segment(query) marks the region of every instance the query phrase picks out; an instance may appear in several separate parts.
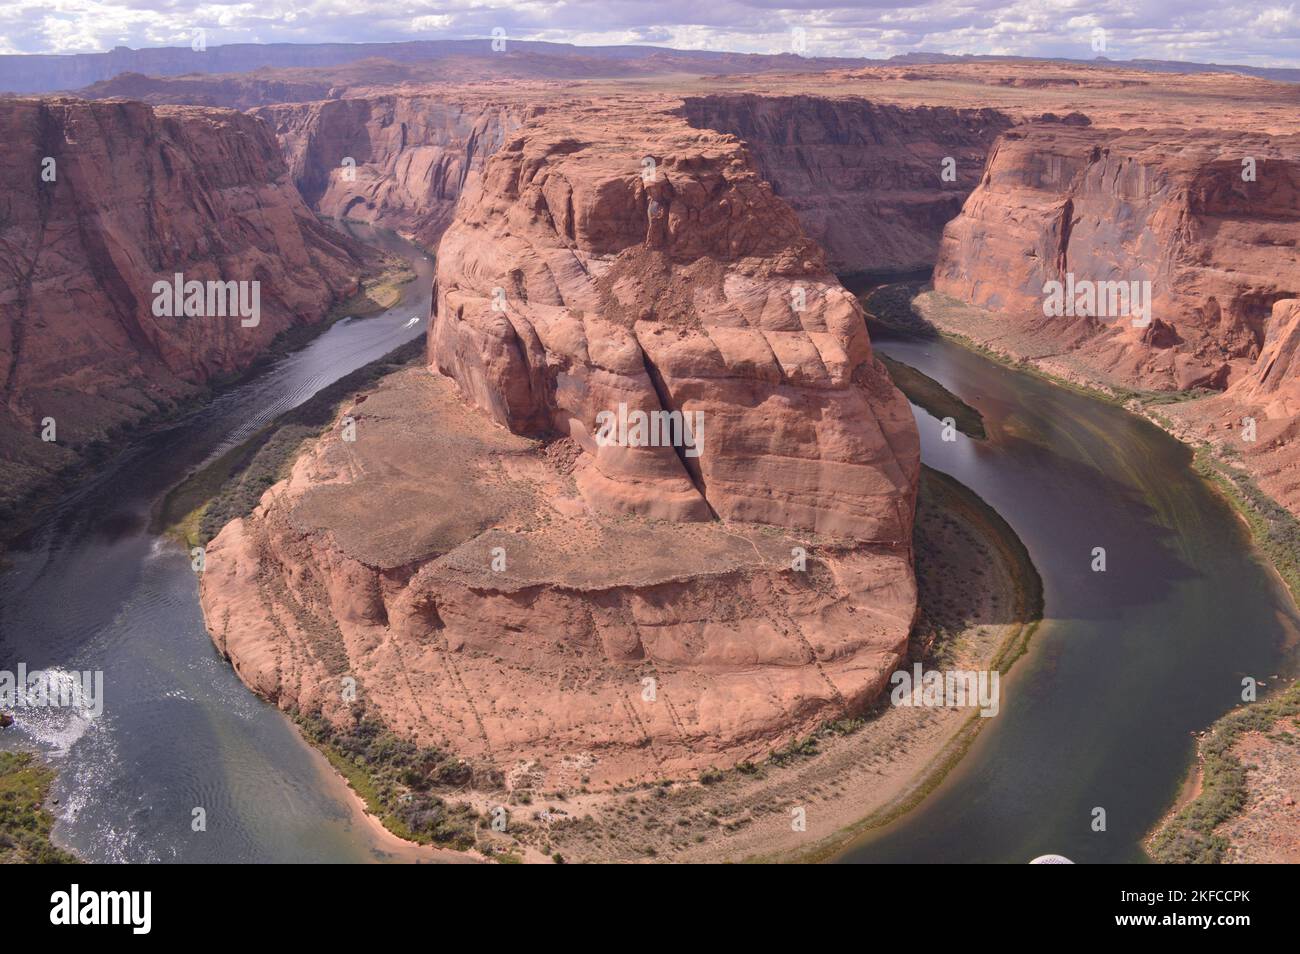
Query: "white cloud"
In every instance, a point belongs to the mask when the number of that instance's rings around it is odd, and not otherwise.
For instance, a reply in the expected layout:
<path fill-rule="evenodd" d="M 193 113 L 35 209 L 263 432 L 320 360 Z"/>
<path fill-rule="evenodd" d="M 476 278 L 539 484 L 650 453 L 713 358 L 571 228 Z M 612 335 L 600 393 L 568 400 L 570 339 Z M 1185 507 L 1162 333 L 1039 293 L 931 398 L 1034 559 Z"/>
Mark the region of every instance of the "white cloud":
<path fill-rule="evenodd" d="M 0 52 L 83 52 L 128 46 L 181 45 L 196 27 L 208 30 L 209 45 L 242 42 L 346 42 L 483 37 L 502 26 L 512 39 L 537 39 L 584 44 L 630 42 L 683 48 L 767 52 L 790 50 L 790 29 L 800 25 L 807 31 L 808 55 L 882 56 L 914 50 L 1089 57 L 1091 28 L 1105 27 L 1110 57 L 1178 57 L 1205 61 L 1300 66 L 1300 15 L 1295 2 L 1261 7 L 1243 0 L 860 0 L 486 0 L 273 0 L 269 3 L 172 0 L 15 0 L 0 7 Z"/>

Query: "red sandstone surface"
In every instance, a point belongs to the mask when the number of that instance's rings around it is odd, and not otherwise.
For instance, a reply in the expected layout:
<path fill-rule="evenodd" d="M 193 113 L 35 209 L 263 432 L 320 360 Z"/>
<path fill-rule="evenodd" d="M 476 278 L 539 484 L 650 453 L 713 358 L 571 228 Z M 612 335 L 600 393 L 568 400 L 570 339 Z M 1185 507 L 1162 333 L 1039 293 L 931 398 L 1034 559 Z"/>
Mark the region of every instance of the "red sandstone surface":
<path fill-rule="evenodd" d="M 486 160 L 533 110 L 520 94 L 492 97 L 441 90 L 397 93 L 385 92 L 297 105 L 277 105 L 254 110 L 253 114 L 269 123 L 279 137 L 292 176 L 306 201 L 321 214 L 337 219 L 348 218 L 392 228 L 432 249 L 451 220 L 462 192 L 479 176 Z"/>
<path fill-rule="evenodd" d="M 871 354 L 860 309 L 735 138 L 689 127 L 672 110 L 551 109 L 521 127 L 488 162 L 440 243 L 430 370 L 390 378 L 354 409 L 359 433 L 352 446 L 332 435 L 318 442 L 250 518 L 230 524 L 211 544 L 202 600 L 215 637 L 246 681 L 277 701 L 347 719 L 338 675 L 353 672 L 366 687 L 366 703 L 407 734 L 501 765 L 537 760 L 549 784 L 617 783 L 756 758 L 816 722 L 873 701 L 905 651 L 915 605 L 910 538 L 920 451 L 909 407 Z M 595 441 L 597 414 L 619 406 L 704 415 L 704 441 L 698 458 L 667 447 L 607 446 Z M 807 569 L 796 567 L 800 547 L 812 554 Z"/>
<path fill-rule="evenodd" d="M 5 499 L 12 500 L 75 459 L 76 449 L 192 394 L 205 382 L 248 368 L 282 330 L 322 320 L 333 300 L 353 290 L 362 271 L 361 249 L 319 222 L 296 190 L 268 126 L 234 111 L 56 99 L 0 101 L 0 172 L 8 185 L 0 205 L 0 435 Z M 260 323 L 250 328 L 236 317 L 158 317 L 153 314 L 155 280 L 172 281 L 178 271 L 188 280 L 260 281 Z M 54 418 L 58 442 L 41 441 L 43 419 Z"/>
<path fill-rule="evenodd" d="M 1300 293 L 1300 135 L 1285 137 L 1177 129 L 1129 132 L 1037 122 L 1007 133 L 994 150 L 980 185 L 945 231 L 934 276 L 936 291 L 1000 314 L 1009 332 L 1030 339 L 1044 352 L 1066 352 L 1112 383 L 1149 390 L 1222 387 L 1248 371 L 1265 347 L 1274 303 Z M 1073 282 L 1149 282 L 1150 323 L 1126 315 L 1044 315 L 1045 284 Z"/>
<path fill-rule="evenodd" d="M 935 291 L 978 312 L 929 301 L 924 310 L 938 325 L 1075 381 L 1123 391 L 1184 391 L 1201 388 L 1217 394 L 1159 408 L 1159 415 L 1188 441 L 1208 441 L 1240 458 L 1267 494 L 1300 514 L 1300 445 L 1296 444 L 1300 386 L 1294 365 L 1300 297 L 1300 134 L 1270 135 L 1223 129 L 1117 130 L 1038 122 L 1008 131 L 994 149 L 987 171 L 958 217 L 946 227 L 934 278 Z M 1139 328 L 1130 315 L 1066 316 L 1043 314 L 1047 282 L 1149 282 L 1150 324 Z"/>

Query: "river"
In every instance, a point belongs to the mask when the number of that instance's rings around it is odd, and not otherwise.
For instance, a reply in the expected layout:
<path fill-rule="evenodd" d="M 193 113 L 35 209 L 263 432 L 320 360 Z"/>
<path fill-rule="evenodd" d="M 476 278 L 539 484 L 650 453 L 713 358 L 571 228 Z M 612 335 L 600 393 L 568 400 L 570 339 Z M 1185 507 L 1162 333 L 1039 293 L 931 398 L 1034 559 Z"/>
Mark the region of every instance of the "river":
<path fill-rule="evenodd" d="M 288 718 L 247 691 L 212 646 L 199 609 L 196 580 L 184 547 L 150 532 L 150 515 L 163 493 L 192 467 L 242 442 L 267 422 L 300 404 L 330 383 L 425 332 L 434 266 L 428 255 L 392 234 L 349 224 L 357 237 L 410 259 L 417 274 L 396 305 L 377 316 L 339 321 L 305 347 L 218 396 L 211 404 L 131 448 L 55 508 L 49 519 L 8 554 L 11 564 L 0 578 L 0 669 L 102 670 L 104 709 L 20 709 L 0 745 L 36 747 L 57 767 L 55 840 L 93 862 L 356 862 L 392 858 L 326 761 L 298 737 Z M 206 831 L 192 831 L 193 809 L 204 808 Z"/>
<path fill-rule="evenodd" d="M 839 859 L 848 862 L 1025 862 L 1040 854 L 1059 853 L 1081 863 L 1144 861 L 1141 841 L 1174 799 L 1194 756 L 1193 735 L 1240 701 L 1243 676 L 1264 679 L 1289 669 L 1300 621 L 1280 582 L 1253 548 L 1244 526 L 1227 503 L 1193 472 L 1190 450 L 1150 423 L 1112 405 L 1005 367 L 947 340 L 895 339 L 873 327 L 873 342 L 880 351 L 931 376 L 983 414 L 989 439 L 943 441 L 941 423 L 915 407 L 924 462 L 955 477 L 993 506 L 1019 534 L 1043 577 L 1045 616 L 1028 653 L 1002 682 L 1003 704 L 961 763 L 917 810 L 852 845 Z M 1106 571 L 1093 572 L 1093 550 L 1105 548 Z M 1105 811 L 1105 832 L 1093 829 L 1096 808 Z"/>
<path fill-rule="evenodd" d="M 1267 678 L 1279 669 L 1300 621 L 1229 507 L 1189 470 L 1190 451 L 1146 422 L 1106 404 L 1002 367 L 946 341 L 888 340 L 876 334 L 878 349 L 932 376 L 983 413 L 990 439 L 942 441 L 939 423 L 917 409 L 924 461 L 969 485 L 1002 514 L 1022 537 L 1044 579 L 1046 617 L 1029 652 L 1003 682 L 1003 706 L 962 763 L 920 808 L 848 849 L 845 861 L 1024 861 L 1054 851 L 1082 862 L 1143 860 L 1140 839 L 1171 801 L 1193 754 L 1192 736 L 1237 702 L 1243 675 Z M 131 449 L 68 498 L 12 554 L 0 580 L 0 667 L 104 671 L 104 713 L 19 709 L 16 730 L 0 735 L 0 744 L 38 747 L 57 765 L 55 838 L 90 861 L 341 862 L 392 860 L 391 846 L 363 821 L 345 786 L 282 714 L 247 691 L 211 645 L 199 610 L 195 578 L 183 547 L 149 532 L 150 513 L 168 486 L 333 381 L 425 331 L 433 262 L 393 235 L 363 230 L 363 238 L 412 257 L 418 275 L 396 306 L 377 317 L 339 322 L 304 348 Z M 1106 548 L 1107 570 L 1092 572 L 1093 547 Z M 1106 809 L 1106 832 L 1091 831 L 1095 807 Z M 192 831 L 193 809 L 206 809 L 206 831 Z"/>

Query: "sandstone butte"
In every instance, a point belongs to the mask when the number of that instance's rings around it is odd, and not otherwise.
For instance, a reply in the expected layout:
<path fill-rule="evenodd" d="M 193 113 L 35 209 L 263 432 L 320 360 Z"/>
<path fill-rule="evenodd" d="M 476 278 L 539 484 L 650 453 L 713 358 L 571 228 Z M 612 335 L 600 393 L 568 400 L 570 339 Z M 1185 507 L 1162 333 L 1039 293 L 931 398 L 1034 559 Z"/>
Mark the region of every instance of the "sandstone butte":
<path fill-rule="evenodd" d="M 351 674 L 368 709 L 404 735 L 503 768 L 537 762 L 550 786 L 616 784 L 755 759 L 818 722 L 875 700 L 905 652 L 916 603 L 910 540 L 920 450 L 910 409 L 872 354 L 861 310 L 735 137 L 691 127 L 674 107 L 635 101 L 550 107 L 512 132 L 467 188 L 439 247 L 428 369 L 398 373 L 345 412 L 357 422 L 355 443 L 332 432 L 315 443 L 250 517 L 230 523 L 210 545 L 201 598 L 214 639 L 246 682 L 281 705 L 349 719 L 339 680 Z M 704 414 L 704 451 L 695 459 L 670 448 L 601 446 L 594 439 L 597 413 L 620 405 Z"/>
<path fill-rule="evenodd" d="M 198 391 L 205 382 L 246 369 L 282 330 L 322 320 L 334 299 L 352 292 L 363 269 L 363 249 L 320 223 L 298 194 L 268 126 L 234 111 L 52 98 L 0 100 L 0 173 L 7 185 L 0 209 L 0 385 L 4 395 L 0 410 L 0 503 L 9 504 L 76 459 L 80 450 Z M 260 281 L 261 321 L 256 327 L 242 327 L 239 318 L 154 317 L 152 284 L 178 273 L 196 280 Z M 42 442 L 42 420 L 55 420 L 57 443 Z M 47 157 L 53 159 L 53 181 L 43 180 Z"/>

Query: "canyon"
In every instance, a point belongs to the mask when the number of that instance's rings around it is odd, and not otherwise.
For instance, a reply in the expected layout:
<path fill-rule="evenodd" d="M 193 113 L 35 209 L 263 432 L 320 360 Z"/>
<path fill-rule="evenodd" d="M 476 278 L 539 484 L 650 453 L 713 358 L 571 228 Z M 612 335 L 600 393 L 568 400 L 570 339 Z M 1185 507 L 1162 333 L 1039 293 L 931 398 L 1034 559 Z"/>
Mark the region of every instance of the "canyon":
<path fill-rule="evenodd" d="M 87 449 L 140 422 L 173 409 L 210 383 L 248 368 L 283 331 L 322 322 L 331 305 L 350 294 L 372 263 L 368 250 L 321 224 L 301 199 L 267 125 L 239 112 L 173 106 L 153 108 L 139 103 L 0 99 L 0 169 L 11 184 L 0 207 L 0 368 L 3 503 L 9 507 L 53 475 L 83 459 Z M 154 315 L 152 286 L 179 273 L 188 280 L 260 282 L 261 319 L 253 328 L 234 318 Z"/>
<path fill-rule="evenodd" d="M 1276 398 L 1261 403 L 1255 384 L 1277 352 L 1288 353 L 1285 314 L 1300 285 L 1297 251 L 1297 87 L 1244 76 L 1192 74 L 1165 77 L 1119 67 L 1000 64 L 997 68 L 962 63 L 717 78 L 708 84 L 662 82 L 643 101 L 679 113 L 691 126 L 732 134 L 745 143 L 759 170 L 842 277 L 933 269 L 936 292 L 975 310 L 930 309 L 930 319 L 1010 357 L 1034 361 L 1050 373 L 1103 390 L 1209 391 L 1227 396 L 1169 409 L 1169 423 L 1194 442 L 1212 441 L 1242 455 L 1252 475 L 1294 512 L 1300 507 L 1292 416 Z M 545 109 L 568 108 L 598 90 L 602 101 L 629 97 L 623 86 L 593 81 L 555 84 L 502 83 L 414 92 L 352 87 L 331 103 L 275 106 L 255 111 L 276 125 L 303 193 L 320 211 L 391 225 L 433 247 L 462 192 L 506 134 Z M 1081 280 L 1151 282 L 1155 320 L 1145 328 L 1097 319 L 1046 318 L 1042 313 L 1043 286 L 1072 273 Z M 1266 438 L 1255 442 L 1236 441 L 1242 417 L 1258 418 Z M 1268 387 L 1292 393 L 1292 377 L 1274 371 Z M 354 152 L 358 164 L 349 183 L 341 162 Z M 1147 129 L 1150 115 L 1160 115 L 1164 129 Z"/>
<path fill-rule="evenodd" d="M 437 255 L 424 361 L 353 393 L 246 514 L 208 540 L 199 597 L 212 640 L 246 685 L 284 710 L 343 729 L 370 718 L 402 740 L 463 758 L 484 790 L 603 792 L 755 764 L 835 720 L 868 712 L 905 659 L 919 609 L 913 536 L 922 443 L 910 408 L 876 355 L 859 301 L 840 282 L 933 269 L 933 287 L 913 304 L 925 323 L 1064 379 L 1126 398 L 1180 397 L 1157 408 L 1163 424 L 1188 441 L 1228 447 L 1264 491 L 1300 515 L 1295 354 L 1300 342 L 1300 142 L 1297 86 L 1223 73 L 1163 76 L 1112 65 L 921 63 L 679 76 L 680 63 L 604 68 L 516 59 L 496 74 L 481 62 L 324 64 L 225 76 L 116 76 L 79 99 L 0 100 L 10 179 L 35 183 L 8 199 L 0 237 L 13 276 L 0 291 L 6 474 L 21 489 L 70 464 L 73 452 L 41 443 L 37 422 L 52 414 L 75 449 L 167 408 L 255 362 L 284 330 L 319 323 L 376 262 L 324 218 L 394 230 Z M 176 270 L 200 279 L 260 278 L 264 316 L 259 328 L 152 317 L 147 289 Z M 1151 282 L 1152 323 L 1045 316 L 1043 285 L 1067 278 Z M 598 440 L 599 417 L 622 407 L 702 417 L 703 453 Z M 44 192 L 34 177 L 45 154 L 57 157 L 61 190 Z M 1258 440 L 1240 440 L 1242 418 L 1257 418 Z"/>
<path fill-rule="evenodd" d="M 265 106 L 251 112 L 271 126 L 279 139 L 291 175 L 305 201 L 318 212 L 333 219 L 353 219 L 393 229 L 432 249 L 451 220 L 463 192 L 478 178 L 488 157 L 501 147 L 507 135 L 540 109 L 526 106 L 526 96 L 491 97 L 442 89 L 400 94 L 383 91 L 312 103 Z"/>
<path fill-rule="evenodd" d="M 1161 405 L 1157 412 L 1180 435 L 1195 443 L 1208 441 L 1244 464 L 1268 494 L 1300 515 L 1300 458 L 1294 445 L 1299 379 L 1288 373 L 1296 344 L 1295 314 L 1300 302 L 1300 135 L 1265 136 L 1238 130 L 1117 130 L 1037 122 L 1010 132 L 998 143 L 983 179 L 957 218 L 946 226 L 934 275 L 935 297 L 922 308 L 930 321 L 1072 382 L 1117 393 L 1204 392 L 1202 400 Z M 1043 314 L 1047 283 L 1078 280 L 1144 282 L 1152 292 L 1150 323 L 1144 327 L 1124 316 L 1050 316 Z"/>
<path fill-rule="evenodd" d="M 992 109 L 956 109 L 940 106 L 900 107 L 857 97 L 723 95 L 685 97 L 681 111 L 692 125 L 732 134 L 748 144 L 765 178 L 796 213 L 809 236 L 826 250 L 830 266 L 839 274 L 912 272 L 931 268 L 938 251 L 937 240 L 945 224 L 960 212 L 964 200 L 979 181 L 991 146 L 1014 122 L 1008 114 Z M 945 162 L 951 163 L 951 179 L 944 177 Z"/>

